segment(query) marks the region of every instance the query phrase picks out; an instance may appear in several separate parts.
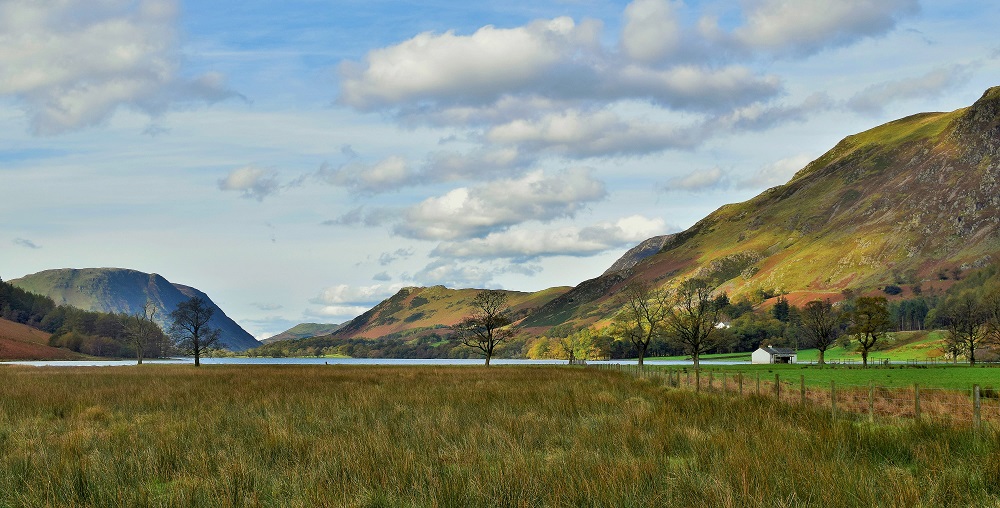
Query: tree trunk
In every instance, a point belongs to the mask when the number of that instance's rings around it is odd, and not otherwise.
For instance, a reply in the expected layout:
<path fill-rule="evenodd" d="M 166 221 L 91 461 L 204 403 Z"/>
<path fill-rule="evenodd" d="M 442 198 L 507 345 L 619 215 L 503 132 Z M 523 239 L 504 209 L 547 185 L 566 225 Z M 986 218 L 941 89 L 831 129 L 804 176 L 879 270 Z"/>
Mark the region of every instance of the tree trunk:
<path fill-rule="evenodd" d="M 693 362 L 693 367 L 696 371 L 699 370 L 700 361 L 699 354 L 695 352 L 692 356 Z"/>
<path fill-rule="evenodd" d="M 485 365 L 486 367 L 490 366 L 491 354 L 488 353 L 485 358 Z"/>
<path fill-rule="evenodd" d="M 974 346 L 970 346 L 969 354 L 969 358 L 970 366 L 975 366 L 976 361 L 975 358 L 975 348 Z"/>
<path fill-rule="evenodd" d="M 863 367 L 867 369 L 868 364 L 867 360 L 868 354 L 868 350 L 866 349 L 862 349 Z"/>
<path fill-rule="evenodd" d="M 200 366 L 200 352 L 196 350 L 195 353 L 195 366 L 198 367 Z"/>
<path fill-rule="evenodd" d="M 818 352 L 818 364 L 822 366 L 823 364 L 824 366 L 824 350 L 820 349 Z"/>

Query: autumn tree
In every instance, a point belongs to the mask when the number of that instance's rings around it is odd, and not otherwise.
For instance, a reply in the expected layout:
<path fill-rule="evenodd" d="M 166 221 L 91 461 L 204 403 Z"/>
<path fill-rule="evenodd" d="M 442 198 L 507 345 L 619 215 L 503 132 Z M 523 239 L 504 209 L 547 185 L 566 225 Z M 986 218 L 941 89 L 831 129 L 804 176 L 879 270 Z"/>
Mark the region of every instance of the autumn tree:
<path fill-rule="evenodd" d="M 707 279 L 698 278 L 684 280 L 672 293 L 665 318 L 666 329 L 676 343 L 680 345 L 692 358 L 694 368 L 699 369 L 700 356 L 706 353 L 715 345 L 713 339 L 720 321 L 721 310 L 712 297 L 713 288 Z"/>
<path fill-rule="evenodd" d="M 868 353 L 881 339 L 885 338 L 892 325 L 886 298 L 882 297 L 862 297 L 857 298 L 854 310 L 850 313 L 851 325 L 848 332 L 858 341 L 862 353 L 863 365 L 867 367 Z"/>
<path fill-rule="evenodd" d="M 829 300 L 813 300 L 806 304 L 800 314 L 803 330 L 810 340 L 811 345 L 818 350 L 818 364 L 823 366 L 825 351 L 834 344 L 841 334 L 842 315 L 833 307 Z"/>
<path fill-rule="evenodd" d="M 162 333 L 162 331 L 154 319 L 158 308 L 152 302 L 147 300 L 143 308 L 130 315 L 123 315 L 125 335 L 129 343 L 134 347 L 138 366 L 143 363 L 144 355 L 147 349 Z"/>
<path fill-rule="evenodd" d="M 568 336 L 557 339 L 556 345 L 558 352 L 572 364 L 590 359 L 591 354 L 594 347 L 594 340 L 596 335 L 591 329 L 583 329 L 568 335 Z"/>
<path fill-rule="evenodd" d="M 638 364 L 641 369 L 647 349 L 653 338 L 664 333 L 665 319 L 670 310 L 670 293 L 664 289 L 655 288 L 648 282 L 635 279 L 626 284 L 618 296 L 618 301 L 622 308 L 614 317 L 611 324 L 611 333 L 618 339 L 630 342 L 639 353 Z"/>
<path fill-rule="evenodd" d="M 209 322 L 215 310 L 206 303 L 201 297 L 193 297 L 188 300 L 180 302 L 177 307 L 170 315 L 172 322 L 169 333 L 178 347 L 186 353 L 194 356 L 196 366 L 200 366 L 200 357 L 221 339 L 221 329 L 210 327 Z"/>
<path fill-rule="evenodd" d="M 472 303 L 473 313 L 453 328 L 460 341 L 466 346 L 480 351 L 485 357 L 485 365 L 488 366 L 497 346 L 509 340 L 516 335 L 517 330 L 512 324 L 511 312 L 508 303 L 508 294 L 498 290 L 483 290 L 477 294 Z"/>

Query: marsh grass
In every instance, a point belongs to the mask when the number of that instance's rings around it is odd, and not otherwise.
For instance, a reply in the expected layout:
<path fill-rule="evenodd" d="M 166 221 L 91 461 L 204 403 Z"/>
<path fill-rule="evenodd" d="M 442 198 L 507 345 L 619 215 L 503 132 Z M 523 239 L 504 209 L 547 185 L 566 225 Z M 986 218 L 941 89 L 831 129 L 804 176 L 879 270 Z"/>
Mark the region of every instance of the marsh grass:
<path fill-rule="evenodd" d="M 0 368 L 0 506 L 950 506 L 1000 506 L 1000 438 L 995 431 L 974 432 L 938 424 L 885 425 L 832 419 L 823 411 L 776 402 L 765 397 L 723 397 L 664 388 L 660 382 L 607 371 L 560 368 L 529 368 L 288 366 L 230 367 L 147 366 L 99 369 Z"/>

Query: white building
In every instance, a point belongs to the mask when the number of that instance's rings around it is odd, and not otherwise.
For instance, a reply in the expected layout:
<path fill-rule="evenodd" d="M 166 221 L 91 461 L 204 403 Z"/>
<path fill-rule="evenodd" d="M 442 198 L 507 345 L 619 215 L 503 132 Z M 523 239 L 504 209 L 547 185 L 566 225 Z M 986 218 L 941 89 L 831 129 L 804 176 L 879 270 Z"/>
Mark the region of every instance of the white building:
<path fill-rule="evenodd" d="M 751 363 L 756 364 L 797 363 L 797 354 L 793 349 L 765 346 L 759 348 L 751 354 Z"/>

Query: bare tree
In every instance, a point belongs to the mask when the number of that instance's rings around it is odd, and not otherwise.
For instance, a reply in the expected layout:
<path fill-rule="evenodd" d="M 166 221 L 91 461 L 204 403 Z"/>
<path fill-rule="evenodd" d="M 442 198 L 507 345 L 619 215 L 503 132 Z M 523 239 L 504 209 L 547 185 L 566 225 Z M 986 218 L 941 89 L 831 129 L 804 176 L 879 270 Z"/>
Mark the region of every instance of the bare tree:
<path fill-rule="evenodd" d="M 125 316 L 125 335 L 127 339 L 135 349 L 138 366 L 143 363 L 144 355 L 147 348 L 163 333 L 159 326 L 154 320 L 157 310 L 155 304 L 148 299 L 142 310 L 136 312 L 131 315 Z"/>
<path fill-rule="evenodd" d="M 818 359 L 819 365 L 823 365 L 825 351 L 834 344 L 841 334 L 842 315 L 833 308 L 829 300 L 814 300 L 807 303 L 800 314 L 803 329 L 810 339 L 811 345 L 819 350 Z"/>
<path fill-rule="evenodd" d="M 208 306 L 204 300 L 198 297 L 192 297 L 191 299 L 181 302 L 171 314 L 172 324 L 170 328 L 170 334 L 176 345 L 186 353 L 195 356 L 195 366 L 200 366 L 200 358 L 203 353 L 217 343 L 221 337 L 221 330 L 209 326 L 209 321 L 214 313 L 214 309 Z"/>
<path fill-rule="evenodd" d="M 887 305 L 887 300 L 883 297 L 858 297 L 855 308 L 851 313 L 851 324 L 849 332 L 858 342 L 862 352 L 863 365 L 867 367 L 868 352 L 876 345 L 879 340 L 884 338 L 892 325 Z"/>
<path fill-rule="evenodd" d="M 477 294 L 472 303 L 473 313 L 453 328 L 461 342 L 468 347 L 478 349 L 485 357 L 485 365 L 489 366 L 496 347 L 515 336 L 517 329 L 513 326 L 510 309 L 507 303 L 508 299 L 507 293 L 497 290 L 483 290 Z"/>
<path fill-rule="evenodd" d="M 670 310 L 670 293 L 662 289 L 655 288 L 648 282 L 635 279 L 628 283 L 619 294 L 618 300 L 622 308 L 614 317 L 611 324 L 611 334 L 619 339 L 629 341 L 639 352 L 638 365 L 642 367 L 646 351 L 653 338 L 662 334 L 664 327 L 664 321 Z"/>
<path fill-rule="evenodd" d="M 682 346 L 687 354 L 691 355 L 695 370 L 700 368 L 700 357 L 714 346 L 713 336 L 720 321 L 720 308 L 715 303 L 712 297 L 712 288 L 708 280 L 700 278 L 693 278 L 684 281 L 674 290 L 666 318 L 666 328 L 676 342 Z"/>

